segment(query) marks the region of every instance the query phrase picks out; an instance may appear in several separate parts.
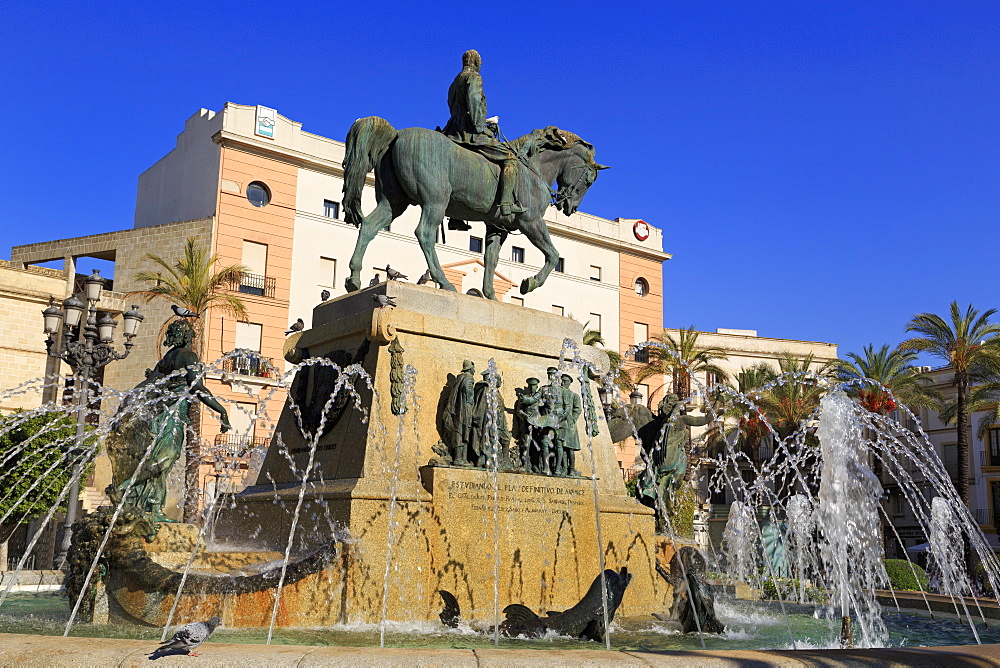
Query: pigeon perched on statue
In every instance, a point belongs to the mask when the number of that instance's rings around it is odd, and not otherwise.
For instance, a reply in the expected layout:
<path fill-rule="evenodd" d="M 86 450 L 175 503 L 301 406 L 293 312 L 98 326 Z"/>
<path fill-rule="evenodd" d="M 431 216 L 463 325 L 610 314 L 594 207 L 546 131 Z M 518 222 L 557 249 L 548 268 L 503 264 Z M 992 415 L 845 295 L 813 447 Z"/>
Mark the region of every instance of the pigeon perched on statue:
<path fill-rule="evenodd" d="M 150 656 L 158 656 L 173 650 L 181 650 L 192 656 L 199 656 L 193 650 L 202 644 L 214 631 L 221 623 L 220 617 L 213 617 L 207 621 L 189 623 L 178 630 L 171 639 L 160 645 Z"/>
<path fill-rule="evenodd" d="M 189 310 L 189 309 L 174 304 L 170 306 L 172 310 L 175 315 L 182 318 L 198 318 L 199 314 Z"/>
<path fill-rule="evenodd" d="M 295 323 L 291 324 L 288 330 L 284 331 L 286 336 L 292 333 L 300 331 L 304 329 L 304 321 L 300 318 L 298 318 Z"/>
<path fill-rule="evenodd" d="M 381 282 L 380 275 L 376 273 L 369 283 L 369 287 L 377 285 Z"/>
<path fill-rule="evenodd" d="M 321 293 L 320 298 L 321 296 L 321 301 L 324 302 L 330 299 L 331 294 L 329 290 L 324 289 Z"/>
<path fill-rule="evenodd" d="M 417 283 L 419 285 L 423 285 L 429 282 L 431 278 L 431 272 L 429 268 L 418 278 Z"/>
<path fill-rule="evenodd" d="M 388 280 L 404 280 L 409 278 L 400 272 L 392 268 L 387 264 L 385 270 Z"/>
<path fill-rule="evenodd" d="M 378 294 L 373 295 L 373 300 L 378 304 L 381 309 L 387 306 L 396 306 L 396 304 L 391 297 L 386 295 Z"/>

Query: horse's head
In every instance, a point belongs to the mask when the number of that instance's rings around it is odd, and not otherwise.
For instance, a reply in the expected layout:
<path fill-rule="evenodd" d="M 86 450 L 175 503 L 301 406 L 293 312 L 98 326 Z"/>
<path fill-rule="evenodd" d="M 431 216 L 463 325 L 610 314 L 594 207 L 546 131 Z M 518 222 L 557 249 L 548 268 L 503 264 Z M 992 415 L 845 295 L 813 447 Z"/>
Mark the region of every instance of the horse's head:
<path fill-rule="evenodd" d="M 559 151 L 560 165 L 555 178 L 558 189 L 553 205 L 565 214 L 570 215 L 575 212 L 590 186 L 595 182 L 599 171 L 609 167 L 596 163 L 593 146 L 576 135 L 556 128 L 548 128 L 547 133 L 563 144 Z"/>

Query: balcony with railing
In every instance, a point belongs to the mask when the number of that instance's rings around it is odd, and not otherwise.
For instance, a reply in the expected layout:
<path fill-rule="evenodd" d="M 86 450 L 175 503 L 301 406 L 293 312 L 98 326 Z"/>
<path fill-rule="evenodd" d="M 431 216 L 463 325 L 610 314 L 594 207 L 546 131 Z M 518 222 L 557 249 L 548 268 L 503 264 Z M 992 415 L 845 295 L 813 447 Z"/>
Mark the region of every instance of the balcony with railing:
<path fill-rule="evenodd" d="M 982 526 L 994 526 L 994 514 L 993 509 L 987 508 L 978 508 L 973 512 L 977 523 Z"/>
<path fill-rule="evenodd" d="M 267 379 L 277 379 L 280 374 L 275 367 L 272 358 L 261 356 L 258 352 L 238 350 L 223 360 L 222 368 L 225 373 Z"/>
<path fill-rule="evenodd" d="M 242 272 L 228 284 L 228 289 L 244 294 L 261 296 L 269 298 L 275 298 L 275 292 L 276 278 L 254 274 L 247 272 Z"/>
<path fill-rule="evenodd" d="M 256 437 L 242 434 L 226 433 L 216 435 L 211 454 L 213 460 L 225 463 L 229 460 L 237 460 L 237 467 L 245 469 L 254 453 L 262 452 L 268 446 L 270 438 L 266 437 Z"/>

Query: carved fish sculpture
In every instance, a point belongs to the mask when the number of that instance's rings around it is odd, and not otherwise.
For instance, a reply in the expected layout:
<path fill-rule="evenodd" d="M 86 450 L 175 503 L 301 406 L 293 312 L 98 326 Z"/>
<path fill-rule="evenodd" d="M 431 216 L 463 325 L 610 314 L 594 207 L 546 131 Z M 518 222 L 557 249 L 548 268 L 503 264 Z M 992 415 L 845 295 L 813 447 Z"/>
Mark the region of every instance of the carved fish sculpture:
<path fill-rule="evenodd" d="M 601 577 L 597 576 L 579 603 L 564 612 L 549 611 L 546 617 L 541 617 L 526 606 L 519 604 L 508 605 L 503 611 L 506 617 L 499 627 L 503 635 L 513 637 L 517 636 L 540 637 L 551 631 L 561 635 L 597 641 L 604 641 L 604 607 L 601 594 Z M 610 569 L 606 571 L 608 625 L 612 621 L 632 577 L 625 567 L 619 572 Z M 440 593 L 446 604 L 441 616 L 443 622 L 449 626 L 457 626 L 460 614 L 457 601 L 450 592 L 442 591 Z"/>

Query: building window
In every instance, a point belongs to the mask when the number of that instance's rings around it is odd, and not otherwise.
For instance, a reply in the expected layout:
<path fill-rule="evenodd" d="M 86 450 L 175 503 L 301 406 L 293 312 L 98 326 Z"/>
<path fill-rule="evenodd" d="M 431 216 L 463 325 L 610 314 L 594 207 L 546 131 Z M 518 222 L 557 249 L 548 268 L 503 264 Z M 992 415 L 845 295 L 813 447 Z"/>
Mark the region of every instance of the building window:
<path fill-rule="evenodd" d="M 524 299 L 520 297 L 511 297 L 510 299 L 510 303 L 516 305 L 524 307 Z"/>
<path fill-rule="evenodd" d="M 329 218 L 340 219 L 340 203 L 329 200 L 324 200 L 324 216 Z"/>
<path fill-rule="evenodd" d="M 514 246 L 512 247 L 511 260 L 514 262 L 520 263 L 524 263 L 525 259 L 524 248 Z"/>
<path fill-rule="evenodd" d="M 557 262 L 555 267 L 555 271 L 561 273 L 565 273 L 565 263 L 564 258 L 560 257 Z"/>
<path fill-rule="evenodd" d="M 590 280 L 600 282 L 602 279 L 601 267 L 595 265 L 591 265 L 590 270 Z"/>
<path fill-rule="evenodd" d="M 905 513 L 905 499 L 902 493 L 892 494 L 893 504 L 892 509 L 894 515 L 899 516 L 903 516 Z"/>
<path fill-rule="evenodd" d="M 641 397 L 640 403 L 645 406 L 648 405 L 649 397 L 649 386 L 646 384 L 636 384 L 635 389 L 640 393 Z"/>
<path fill-rule="evenodd" d="M 333 288 L 336 284 L 336 258 L 320 257 L 320 264 L 319 271 L 320 273 L 318 285 L 321 287 Z"/>
<path fill-rule="evenodd" d="M 597 333 L 601 333 L 602 329 L 602 318 L 600 314 L 594 313 L 590 313 L 589 328 L 590 329 L 597 332 Z"/>
<path fill-rule="evenodd" d="M 244 294 L 270 297 L 274 297 L 275 279 L 266 276 L 268 245 L 245 240 L 243 242 L 241 264 L 246 268 L 239 276 L 238 285 L 234 284 L 232 288 Z"/>
<path fill-rule="evenodd" d="M 727 505 L 727 489 L 724 485 L 719 488 L 710 487 L 709 498 L 709 503 L 713 505 Z"/>
<path fill-rule="evenodd" d="M 635 292 L 638 296 L 642 297 L 646 296 L 649 292 L 649 286 L 647 281 L 643 278 L 638 278 L 635 282 Z"/>
<path fill-rule="evenodd" d="M 235 348 L 257 352 L 260 352 L 261 348 L 262 325 L 258 323 L 254 323 L 236 322 L 236 333 Z"/>
<path fill-rule="evenodd" d="M 483 253 L 483 239 L 475 236 L 470 236 L 469 241 L 469 251 L 477 253 Z"/>
<path fill-rule="evenodd" d="M 991 481 L 990 485 L 991 489 L 991 499 L 992 503 L 991 512 L 992 517 L 989 518 L 989 524 L 995 526 L 997 517 L 1000 512 L 1000 482 L 995 481 Z"/>
<path fill-rule="evenodd" d="M 553 313 L 560 316 L 564 316 L 564 307 L 556 305 L 552 305 L 551 309 Z"/>
<path fill-rule="evenodd" d="M 265 184 L 258 181 L 250 183 L 246 189 L 246 196 L 252 205 L 259 207 L 263 207 L 267 205 L 271 198 L 271 193 Z"/>
<path fill-rule="evenodd" d="M 268 246 L 265 244 L 244 240 L 242 250 L 242 259 L 241 263 L 245 268 L 245 272 L 262 276 L 266 275 L 266 270 Z"/>
<path fill-rule="evenodd" d="M 235 404 L 228 412 L 234 438 L 229 442 L 232 444 L 237 444 L 247 439 L 252 439 L 254 435 L 254 421 L 253 417 L 257 412 L 257 404 L 250 402 L 234 402 Z M 237 453 L 230 452 L 230 456 L 238 456 Z"/>
<path fill-rule="evenodd" d="M 466 293 L 468 295 L 482 298 L 483 297 L 484 297 L 483 293 L 478 289 L 474 288 L 470 288 Z"/>
<path fill-rule="evenodd" d="M 987 437 L 989 456 L 989 466 L 1000 466 L 1000 428 L 990 428 L 987 433 Z"/>
<path fill-rule="evenodd" d="M 633 344 L 639 344 L 648 341 L 649 337 L 648 325 L 644 323 L 634 322 L 633 331 Z M 636 362 L 645 364 L 649 362 L 649 356 L 648 349 L 644 348 L 636 352 L 635 357 Z"/>

